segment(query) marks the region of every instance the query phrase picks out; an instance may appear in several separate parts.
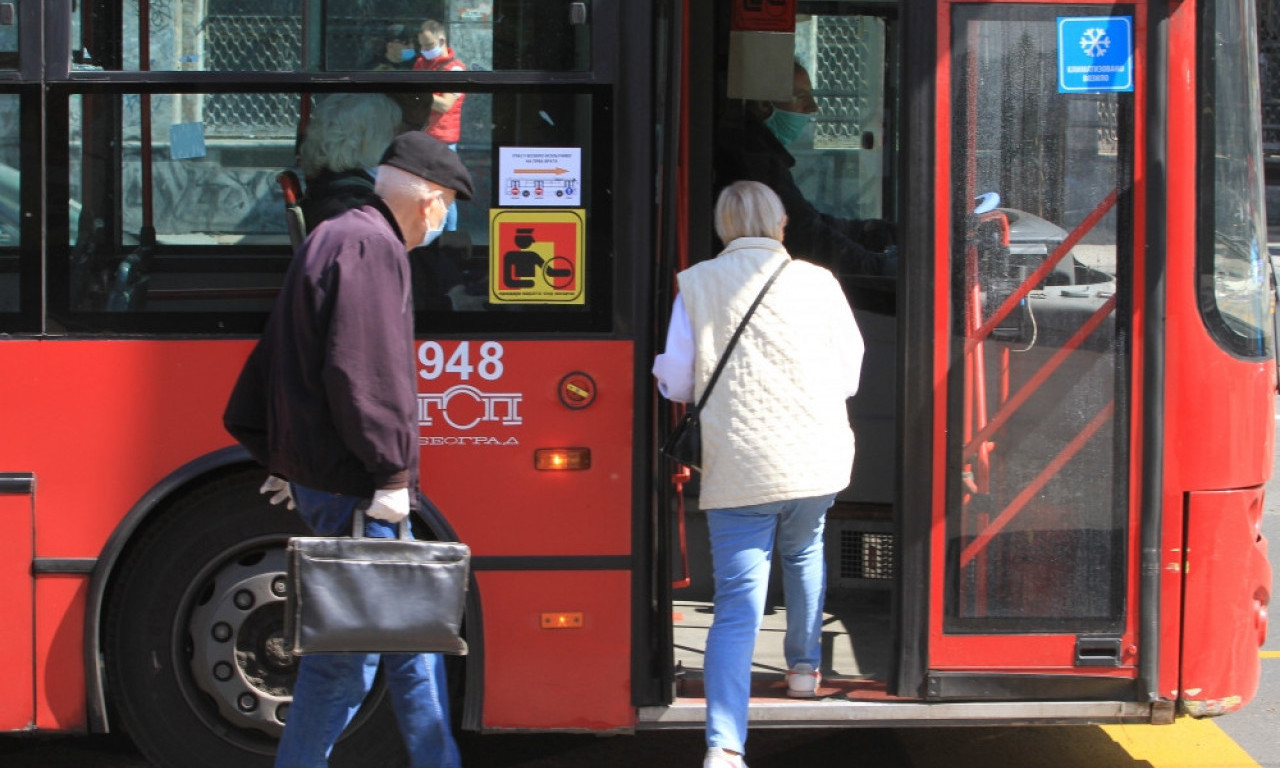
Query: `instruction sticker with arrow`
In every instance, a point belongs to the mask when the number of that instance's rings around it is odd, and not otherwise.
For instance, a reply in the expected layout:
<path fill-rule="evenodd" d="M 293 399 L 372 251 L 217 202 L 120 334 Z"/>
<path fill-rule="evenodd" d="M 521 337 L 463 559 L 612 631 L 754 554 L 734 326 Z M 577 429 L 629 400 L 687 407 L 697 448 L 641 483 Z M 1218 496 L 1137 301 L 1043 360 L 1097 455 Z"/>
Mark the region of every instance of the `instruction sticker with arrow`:
<path fill-rule="evenodd" d="M 489 300 L 492 305 L 541 304 L 584 304 L 586 279 L 585 242 L 585 209 L 534 211 L 490 208 L 490 273 Z"/>
<path fill-rule="evenodd" d="M 499 206 L 550 206 L 579 207 L 581 203 L 581 148 L 500 147 L 499 151 L 498 202 Z"/>

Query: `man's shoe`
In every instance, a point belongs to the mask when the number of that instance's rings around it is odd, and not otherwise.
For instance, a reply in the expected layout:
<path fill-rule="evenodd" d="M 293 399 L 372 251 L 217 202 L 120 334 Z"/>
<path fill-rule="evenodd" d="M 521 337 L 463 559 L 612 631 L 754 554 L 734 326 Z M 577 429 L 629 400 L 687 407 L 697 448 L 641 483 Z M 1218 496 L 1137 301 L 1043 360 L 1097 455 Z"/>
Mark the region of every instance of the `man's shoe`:
<path fill-rule="evenodd" d="M 816 696 L 816 692 L 821 680 L 821 674 L 809 664 L 802 663 L 797 665 L 788 672 L 787 676 L 788 696 L 798 698 L 812 698 Z"/>
<path fill-rule="evenodd" d="M 741 755 L 731 753 L 719 747 L 712 747 L 707 750 L 706 755 L 704 759 L 703 768 L 747 768 L 743 758 Z"/>

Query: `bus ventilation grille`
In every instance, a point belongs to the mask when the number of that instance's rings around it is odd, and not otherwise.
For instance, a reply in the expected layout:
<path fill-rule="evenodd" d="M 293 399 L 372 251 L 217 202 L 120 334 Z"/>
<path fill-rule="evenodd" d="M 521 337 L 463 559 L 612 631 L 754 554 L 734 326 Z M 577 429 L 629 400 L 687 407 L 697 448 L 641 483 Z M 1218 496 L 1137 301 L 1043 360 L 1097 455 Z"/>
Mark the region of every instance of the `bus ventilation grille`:
<path fill-rule="evenodd" d="M 839 531 L 839 579 L 844 580 L 890 580 L 894 577 L 895 545 L 893 533 L 872 532 L 845 528 Z"/>

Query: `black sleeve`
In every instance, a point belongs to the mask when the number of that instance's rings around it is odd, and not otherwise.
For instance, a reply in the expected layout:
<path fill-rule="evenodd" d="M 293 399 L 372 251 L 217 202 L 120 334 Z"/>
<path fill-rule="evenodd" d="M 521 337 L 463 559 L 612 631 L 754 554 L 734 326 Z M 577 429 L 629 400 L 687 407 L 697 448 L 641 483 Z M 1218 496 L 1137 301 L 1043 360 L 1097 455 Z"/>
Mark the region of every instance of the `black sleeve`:
<path fill-rule="evenodd" d="M 374 478 L 376 488 L 407 487 L 416 454 L 417 399 L 413 355 L 413 313 L 407 262 L 402 245 L 371 237 L 346 247 L 337 260 L 331 288 L 335 291 L 322 373 L 331 414 L 344 444 L 359 458 Z"/>

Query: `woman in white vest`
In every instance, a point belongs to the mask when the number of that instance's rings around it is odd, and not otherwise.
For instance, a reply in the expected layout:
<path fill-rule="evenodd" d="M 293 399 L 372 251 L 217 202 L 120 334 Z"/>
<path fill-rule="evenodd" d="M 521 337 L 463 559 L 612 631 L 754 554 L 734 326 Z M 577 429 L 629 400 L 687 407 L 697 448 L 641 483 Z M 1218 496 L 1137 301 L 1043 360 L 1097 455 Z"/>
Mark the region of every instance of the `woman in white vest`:
<path fill-rule="evenodd" d="M 784 650 L 788 666 L 788 694 L 797 697 L 815 697 L 820 680 L 822 610 L 825 588 L 823 532 L 826 511 L 850 480 L 855 445 L 844 402 L 857 391 L 864 345 L 843 291 L 830 270 L 804 261 L 792 261 L 782 242 L 786 218 L 782 203 L 773 191 L 759 182 L 739 181 L 723 189 L 715 207 L 715 229 L 726 248 L 715 258 L 681 271 L 664 353 L 657 356 L 653 369 L 661 395 L 676 402 L 697 402 L 734 331 L 776 268 L 788 261 L 745 327 L 702 411 L 702 469 L 700 507 L 707 512 L 715 581 L 714 620 L 708 636 L 704 673 L 707 707 L 707 747 L 704 768 L 743 768 L 753 648 L 762 618 L 773 550 L 781 555 L 787 617 Z"/>

